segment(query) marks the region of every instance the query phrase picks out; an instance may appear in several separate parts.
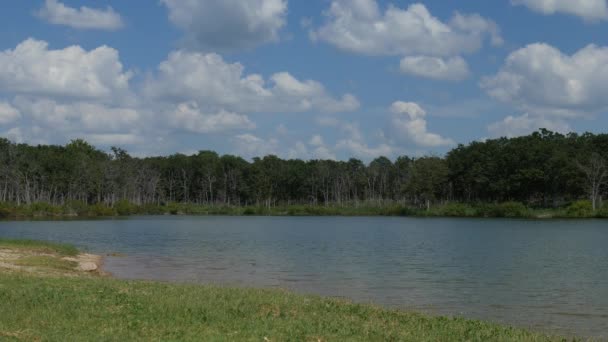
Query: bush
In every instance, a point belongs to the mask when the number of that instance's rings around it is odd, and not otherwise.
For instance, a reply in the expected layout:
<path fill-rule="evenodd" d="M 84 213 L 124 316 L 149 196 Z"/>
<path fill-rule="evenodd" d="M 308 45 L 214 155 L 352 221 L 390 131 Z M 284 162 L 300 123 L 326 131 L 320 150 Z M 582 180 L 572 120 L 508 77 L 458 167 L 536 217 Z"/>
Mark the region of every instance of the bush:
<path fill-rule="evenodd" d="M 126 200 L 122 200 L 120 201 L 119 201 L 114 204 L 114 208 L 117 214 L 121 216 L 126 216 L 134 214 L 138 213 L 137 212 L 137 207 L 128 201 Z"/>
<path fill-rule="evenodd" d="M 248 207 L 250 208 L 246 208 L 243 212 L 243 215 L 248 216 L 252 216 L 256 215 L 256 211 L 252 208 Z"/>
<path fill-rule="evenodd" d="M 54 206 L 48 203 L 42 202 L 37 202 L 31 204 L 25 208 L 25 212 L 31 216 L 42 216 L 40 217 L 49 216 L 60 216 L 62 213 L 62 208 Z"/>
<path fill-rule="evenodd" d="M 604 204 L 597 212 L 596 214 L 598 218 L 608 218 L 608 204 Z"/>
<path fill-rule="evenodd" d="M 529 216 L 529 211 L 527 207 L 523 204 L 518 202 L 507 202 L 499 204 L 482 204 L 476 207 L 476 216 L 484 217 L 503 218 L 520 218 Z"/>
<path fill-rule="evenodd" d="M 502 217 L 513 218 L 519 218 L 528 216 L 528 208 L 524 204 L 517 202 L 508 202 L 500 204 L 501 215 L 502 213 Z"/>
<path fill-rule="evenodd" d="M 441 216 L 454 217 L 464 217 L 473 216 L 475 213 L 473 208 L 468 205 L 460 203 L 448 203 L 439 209 Z"/>
<path fill-rule="evenodd" d="M 0 219 L 4 219 L 8 218 L 12 216 L 12 213 L 10 209 L 2 207 L 0 207 Z"/>
<path fill-rule="evenodd" d="M 89 210 L 88 215 L 94 217 L 102 217 L 115 216 L 116 212 L 111 208 L 104 205 L 100 203 L 94 205 L 89 207 Z"/>
<path fill-rule="evenodd" d="M 594 215 L 592 203 L 587 200 L 583 200 L 572 203 L 567 209 L 566 213 L 568 217 L 582 218 L 583 217 L 590 217 Z"/>
<path fill-rule="evenodd" d="M 84 202 L 75 200 L 74 200 L 67 202 L 64 208 L 64 212 L 69 215 L 74 214 L 78 216 L 85 216 L 87 215 L 89 211 L 89 207 Z"/>
<path fill-rule="evenodd" d="M 141 212 L 147 215 L 162 215 L 166 213 L 166 208 L 158 205 L 150 204 L 149 204 L 142 206 L 140 209 Z"/>

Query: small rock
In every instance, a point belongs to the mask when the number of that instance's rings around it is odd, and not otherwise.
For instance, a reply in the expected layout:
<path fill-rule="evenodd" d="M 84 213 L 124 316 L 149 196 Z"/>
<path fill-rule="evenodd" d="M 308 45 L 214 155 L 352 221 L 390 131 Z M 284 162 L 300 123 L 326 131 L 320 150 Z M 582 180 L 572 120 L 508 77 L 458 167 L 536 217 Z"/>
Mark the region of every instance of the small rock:
<path fill-rule="evenodd" d="M 95 271 L 98 269 L 97 263 L 96 265 L 94 262 L 84 262 L 79 264 L 78 270 L 86 272 L 90 272 Z"/>

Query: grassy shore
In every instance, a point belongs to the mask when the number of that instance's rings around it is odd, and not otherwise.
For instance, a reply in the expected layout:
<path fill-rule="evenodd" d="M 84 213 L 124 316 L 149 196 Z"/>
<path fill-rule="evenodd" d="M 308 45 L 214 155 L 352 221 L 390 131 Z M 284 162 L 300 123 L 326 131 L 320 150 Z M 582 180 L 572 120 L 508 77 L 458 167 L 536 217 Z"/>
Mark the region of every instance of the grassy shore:
<path fill-rule="evenodd" d="M 555 338 L 518 329 L 459 318 L 431 317 L 419 314 L 388 310 L 373 306 L 356 304 L 341 300 L 299 295 L 279 290 L 241 289 L 117 280 L 73 269 L 67 274 L 65 263 L 46 263 L 33 271 L 6 267 L 7 262 L 17 263 L 22 258 L 34 257 L 43 254 L 60 261 L 68 255 L 74 256 L 72 247 L 42 243 L 0 240 L 0 259 L 3 254 L 19 253 L 20 259 L 0 260 L 0 340 L 17 341 L 220 341 L 544 341 L 566 341 L 561 338 Z"/>
<path fill-rule="evenodd" d="M 589 201 L 578 201 L 559 208 L 532 208 L 517 202 L 495 203 L 475 203 L 471 204 L 454 202 L 434 205 L 427 209 L 397 204 L 359 203 L 353 203 L 346 205 L 280 205 L 268 207 L 260 206 L 248 206 L 206 205 L 175 203 L 171 203 L 164 205 L 147 205 L 139 206 L 122 200 L 111 207 L 100 205 L 88 205 L 78 202 L 74 202 L 59 206 L 55 206 L 44 203 L 38 203 L 18 206 L 0 202 L 0 219 L 63 218 L 79 217 L 84 218 L 127 216 L 134 215 L 213 215 L 236 216 L 396 216 L 429 217 L 506 218 L 550 219 L 555 218 L 608 218 L 608 205 L 594 211 Z"/>

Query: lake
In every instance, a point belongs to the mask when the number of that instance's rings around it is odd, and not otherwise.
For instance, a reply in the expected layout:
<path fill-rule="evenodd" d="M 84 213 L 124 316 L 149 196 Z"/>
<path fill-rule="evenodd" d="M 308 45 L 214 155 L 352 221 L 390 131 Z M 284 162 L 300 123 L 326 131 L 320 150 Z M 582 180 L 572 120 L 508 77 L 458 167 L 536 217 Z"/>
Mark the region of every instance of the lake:
<path fill-rule="evenodd" d="M 0 238 L 26 238 L 71 243 L 96 254 L 120 253 L 125 255 L 106 259 L 105 269 L 118 278 L 205 283 L 239 286 L 289 289 L 297 292 L 348 298 L 358 302 L 373 303 L 389 307 L 443 315 L 455 315 L 514 325 L 551 333 L 608 338 L 608 221 L 550 221 L 479 219 L 455 219 L 300 217 L 134 217 L 120 220 L 68 221 L 0 222 Z"/>

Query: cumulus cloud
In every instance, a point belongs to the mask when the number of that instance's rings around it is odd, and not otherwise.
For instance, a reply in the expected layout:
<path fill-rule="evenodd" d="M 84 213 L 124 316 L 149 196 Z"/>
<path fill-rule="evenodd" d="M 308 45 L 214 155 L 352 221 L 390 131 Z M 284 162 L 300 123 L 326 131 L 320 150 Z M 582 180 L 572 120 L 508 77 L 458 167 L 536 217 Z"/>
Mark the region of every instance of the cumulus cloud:
<path fill-rule="evenodd" d="M 454 57 L 446 58 L 423 56 L 412 56 L 401 59 L 400 70 L 406 74 L 440 80 L 454 80 L 452 81 L 463 80 L 469 76 L 469 70 L 467 62 L 461 57 Z"/>
<path fill-rule="evenodd" d="M 179 128 L 196 133 L 216 133 L 231 130 L 249 130 L 255 128 L 255 124 L 249 120 L 248 116 L 222 110 L 213 114 L 202 113 L 197 103 L 193 102 L 179 104 L 175 110 L 171 114 L 169 119 L 173 126 Z"/>
<path fill-rule="evenodd" d="M 131 133 L 117 134 L 107 133 L 109 134 L 90 134 L 85 137 L 88 142 L 94 145 L 110 146 L 131 145 L 140 144 L 146 142 L 145 138 L 139 135 Z"/>
<path fill-rule="evenodd" d="M 46 0 L 44 6 L 35 13 L 41 18 L 52 24 L 68 26 L 77 29 L 118 30 L 124 26 L 121 16 L 110 7 L 103 9 L 98 9 L 86 7 L 75 8 L 69 7 L 57 0 Z"/>
<path fill-rule="evenodd" d="M 524 112 L 539 115 L 550 115 L 562 117 L 577 117 L 597 113 L 608 109 L 608 48 L 590 45 L 571 55 L 566 55 L 556 48 L 546 44 L 531 44 L 510 54 L 501 69 L 496 75 L 484 78 L 481 82 L 481 87 L 491 96 L 503 102 L 513 105 Z"/>
<path fill-rule="evenodd" d="M 138 111 L 134 109 L 107 106 L 99 104 L 86 102 L 79 102 L 59 103 L 55 100 L 40 98 L 33 99 L 20 97 L 14 101 L 14 105 L 29 119 L 37 125 L 42 126 L 47 128 L 52 135 L 58 132 L 71 132 L 94 133 L 109 132 L 113 133 L 133 129 L 141 124 L 142 117 Z"/>
<path fill-rule="evenodd" d="M 338 99 L 329 95 L 322 84 L 313 80 L 300 81 L 287 72 L 277 73 L 271 76 L 269 81 L 257 74 L 244 75 L 244 66 L 239 63 L 228 63 L 219 55 L 213 53 L 209 54 L 195 53 L 183 51 L 175 51 L 170 54 L 168 59 L 160 64 L 157 75 L 149 80 L 145 86 L 145 91 L 148 96 L 166 100 L 189 101 L 193 100 L 212 108 L 219 107 L 238 112 L 303 112 L 313 110 L 328 112 L 350 111 L 359 108 L 359 102 L 353 95 L 347 94 Z"/>
<path fill-rule="evenodd" d="M 571 131 L 570 126 L 565 121 L 558 119 L 549 119 L 539 116 L 533 116 L 528 113 L 518 116 L 509 116 L 501 121 L 492 124 L 488 126 L 488 130 L 491 135 L 495 137 L 515 137 L 529 134 L 543 128 L 556 132 L 567 133 Z"/>
<path fill-rule="evenodd" d="M 337 142 L 336 148 L 344 150 L 356 157 L 364 159 L 371 159 L 376 158 L 380 156 L 390 156 L 394 154 L 394 149 L 387 144 L 383 143 L 376 146 L 370 146 L 364 142 L 358 140 L 352 139 L 344 139 Z"/>
<path fill-rule="evenodd" d="M 260 157 L 268 155 L 277 155 L 279 150 L 279 141 L 273 138 L 266 140 L 258 137 L 252 134 L 241 134 L 234 137 L 233 142 L 235 147 L 238 154 L 242 156 L 251 158 L 254 157 Z"/>
<path fill-rule="evenodd" d="M 132 76 L 132 72 L 124 71 L 119 59 L 119 52 L 111 47 L 104 46 L 88 51 L 79 46 L 72 46 L 58 50 L 50 50 L 47 42 L 28 38 L 14 49 L 0 52 L 0 90 L 20 94 L 98 99 L 124 96 L 129 90 L 129 81 Z"/>
<path fill-rule="evenodd" d="M 0 102 L 0 125 L 5 125 L 11 123 L 18 120 L 21 116 L 20 112 L 10 104 L 6 102 Z"/>
<path fill-rule="evenodd" d="M 250 0 L 246 1 L 238 0 L 160 0 L 168 9 L 171 23 L 186 33 L 182 43 L 190 49 L 209 51 L 220 51 L 250 48 L 266 43 L 278 40 L 280 31 L 286 24 L 287 6 L 287 0 Z"/>
<path fill-rule="evenodd" d="M 453 145 L 454 141 L 434 133 L 428 132 L 426 117 L 427 113 L 416 103 L 410 102 L 397 101 L 392 104 L 391 111 L 393 113 L 392 124 L 395 129 L 406 138 L 413 142 L 417 145 L 423 147 L 436 147 Z"/>
<path fill-rule="evenodd" d="M 511 0 L 512 5 L 523 5 L 534 11 L 547 15 L 551 15 L 557 13 L 563 13 L 578 16 L 586 20 L 604 20 L 608 19 L 608 3 L 604 0 L 579 0 L 575 1 L 571 0 Z"/>
<path fill-rule="evenodd" d="M 479 50 L 487 38 L 495 45 L 501 44 L 502 40 L 498 26 L 490 20 L 483 18 L 477 14 L 467 15 L 456 13 L 449 22 L 443 22 L 439 19 L 431 15 L 426 6 L 420 3 L 411 4 L 406 10 L 390 4 L 383 13 L 376 0 L 334 0 L 325 14 L 327 19 L 323 25 L 310 33 L 312 39 L 326 42 L 341 49 L 365 55 L 423 55 L 439 57 L 454 56 Z"/>
<path fill-rule="evenodd" d="M 307 160 L 337 160 L 336 154 L 332 150 L 332 148 L 326 145 L 323 139 L 320 135 L 314 135 L 307 144 L 300 141 L 296 142 L 295 147 L 290 148 L 287 154 L 288 158 L 297 158 Z"/>

